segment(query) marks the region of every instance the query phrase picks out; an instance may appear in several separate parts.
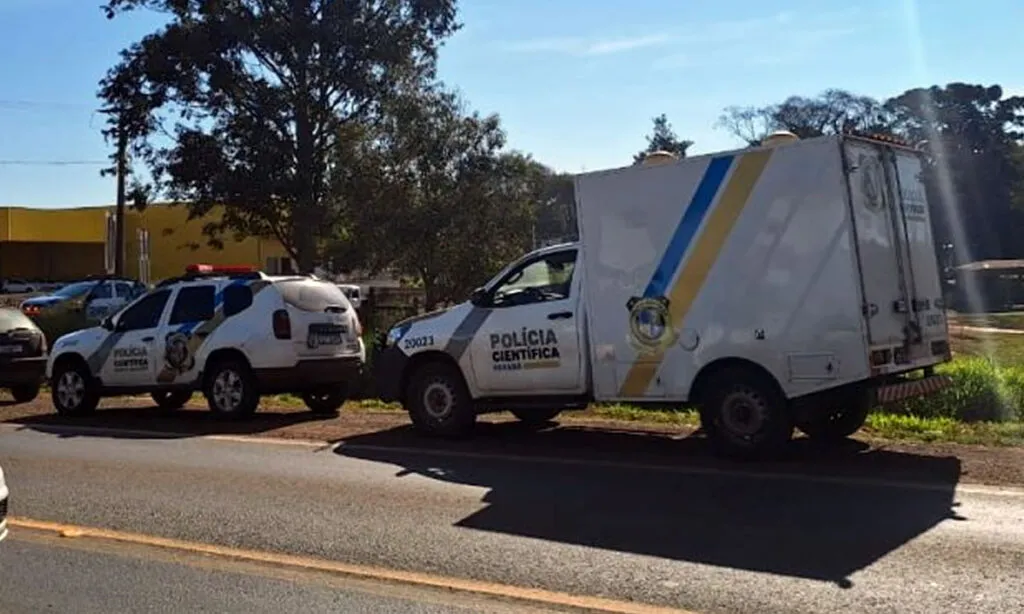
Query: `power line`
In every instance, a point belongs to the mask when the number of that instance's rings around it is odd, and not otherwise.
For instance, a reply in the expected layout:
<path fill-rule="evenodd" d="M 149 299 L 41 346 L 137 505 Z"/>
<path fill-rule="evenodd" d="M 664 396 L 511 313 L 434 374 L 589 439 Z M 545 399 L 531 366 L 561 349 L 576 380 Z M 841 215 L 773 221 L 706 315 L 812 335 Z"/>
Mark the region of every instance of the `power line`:
<path fill-rule="evenodd" d="M 0 166 L 83 166 L 106 165 L 111 163 L 108 161 L 82 160 L 0 160 Z"/>

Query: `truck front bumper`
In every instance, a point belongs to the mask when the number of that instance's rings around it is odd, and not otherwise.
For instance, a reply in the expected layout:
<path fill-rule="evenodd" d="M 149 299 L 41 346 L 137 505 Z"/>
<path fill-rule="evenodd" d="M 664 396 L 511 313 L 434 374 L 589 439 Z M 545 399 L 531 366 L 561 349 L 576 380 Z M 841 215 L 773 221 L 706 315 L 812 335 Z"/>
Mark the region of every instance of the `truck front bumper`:
<path fill-rule="evenodd" d="M 911 398 L 929 395 L 951 386 L 953 382 L 950 377 L 943 375 L 934 375 L 916 379 L 887 384 L 878 387 L 874 390 L 876 405 L 884 405 L 896 403 Z"/>

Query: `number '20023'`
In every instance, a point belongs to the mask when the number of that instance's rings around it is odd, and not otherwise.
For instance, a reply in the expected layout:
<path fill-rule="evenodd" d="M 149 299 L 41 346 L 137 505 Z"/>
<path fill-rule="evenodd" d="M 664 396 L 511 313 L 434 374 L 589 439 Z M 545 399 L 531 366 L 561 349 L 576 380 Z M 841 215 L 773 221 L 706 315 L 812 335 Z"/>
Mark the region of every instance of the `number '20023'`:
<path fill-rule="evenodd" d="M 432 346 L 434 343 L 434 339 L 432 335 L 428 335 L 426 336 L 414 337 L 406 339 L 403 346 L 407 349 L 411 349 Z"/>

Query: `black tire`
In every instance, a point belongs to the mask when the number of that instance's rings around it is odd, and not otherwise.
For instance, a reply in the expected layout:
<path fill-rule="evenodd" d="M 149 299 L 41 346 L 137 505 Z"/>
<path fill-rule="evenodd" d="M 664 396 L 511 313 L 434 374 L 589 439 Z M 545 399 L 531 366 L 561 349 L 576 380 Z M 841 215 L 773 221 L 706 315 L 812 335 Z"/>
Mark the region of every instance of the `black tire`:
<path fill-rule="evenodd" d="M 346 386 L 342 384 L 338 384 L 307 391 L 302 394 L 302 399 L 309 410 L 316 416 L 337 416 L 348 397 L 348 390 Z"/>
<path fill-rule="evenodd" d="M 406 407 L 415 428 L 426 435 L 448 438 L 464 437 L 472 433 L 476 420 L 476 411 L 462 376 L 457 368 L 443 363 L 428 363 L 417 370 L 410 379 L 406 392 Z"/>
<path fill-rule="evenodd" d="M 13 398 L 16 403 L 27 403 L 32 401 L 38 397 L 40 390 L 40 384 L 25 384 L 11 387 L 10 392 Z"/>
<path fill-rule="evenodd" d="M 58 414 L 66 416 L 84 416 L 93 413 L 98 405 L 100 396 L 96 383 L 84 362 L 63 361 L 56 365 L 51 380 L 51 391 L 52 401 Z"/>
<path fill-rule="evenodd" d="M 151 397 L 156 404 L 160 409 L 170 411 L 180 409 L 191 399 L 193 393 L 190 391 L 158 391 L 151 393 Z"/>
<path fill-rule="evenodd" d="M 809 414 L 799 425 L 800 430 L 813 440 L 825 443 L 837 443 L 846 439 L 855 433 L 864 425 L 871 408 L 871 404 L 868 399 L 859 397 L 846 402 L 839 408 L 824 408 L 817 412 L 809 409 Z"/>
<path fill-rule="evenodd" d="M 552 409 L 515 409 L 510 412 L 521 422 L 530 426 L 543 426 L 551 422 L 561 413 L 561 409 Z"/>
<path fill-rule="evenodd" d="M 259 405 L 260 397 L 256 380 L 249 367 L 244 361 L 228 358 L 216 362 L 209 370 L 205 378 L 203 391 L 211 411 L 218 416 L 228 418 L 241 418 L 248 417 L 255 413 Z"/>
<path fill-rule="evenodd" d="M 701 426 L 716 452 L 726 457 L 740 459 L 771 458 L 780 454 L 792 439 L 794 426 L 789 404 L 771 378 L 751 368 L 738 367 L 726 369 L 714 374 L 703 390 L 701 402 Z"/>

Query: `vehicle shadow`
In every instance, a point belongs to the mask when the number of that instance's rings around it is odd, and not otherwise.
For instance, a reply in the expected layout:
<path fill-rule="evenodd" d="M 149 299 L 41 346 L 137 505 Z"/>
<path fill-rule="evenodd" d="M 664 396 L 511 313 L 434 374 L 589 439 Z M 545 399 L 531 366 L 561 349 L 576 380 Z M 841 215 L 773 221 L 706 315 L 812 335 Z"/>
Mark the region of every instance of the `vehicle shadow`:
<path fill-rule="evenodd" d="M 962 472 L 959 459 L 873 450 L 855 440 L 828 450 L 804 440 L 795 441 L 788 459 L 770 464 L 730 464 L 711 458 L 702 437 L 679 438 L 584 428 L 560 428 L 531 433 L 515 423 L 482 424 L 475 439 L 461 442 L 434 442 L 411 449 L 414 435 L 405 427 L 347 438 L 335 448 L 339 455 L 397 465 L 399 477 L 413 473 L 439 480 L 488 488 L 486 508 L 459 521 L 456 526 L 683 561 L 827 581 L 851 588 L 850 576 L 947 519 L 955 519 L 954 489 Z"/>
<path fill-rule="evenodd" d="M 141 404 L 133 406 L 101 408 L 92 415 L 72 418 L 53 414 L 32 415 L 7 419 L 4 423 L 61 437 L 96 436 L 120 439 L 175 439 L 211 435 L 254 435 L 301 424 L 315 425 L 324 420 L 307 411 L 276 411 L 272 409 L 261 410 L 251 417 L 244 420 L 232 420 L 219 417 L 206 410 L 194 409 L 167 411 L 155 406 Z"/>

